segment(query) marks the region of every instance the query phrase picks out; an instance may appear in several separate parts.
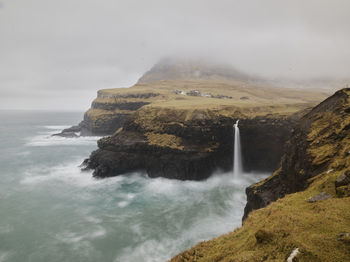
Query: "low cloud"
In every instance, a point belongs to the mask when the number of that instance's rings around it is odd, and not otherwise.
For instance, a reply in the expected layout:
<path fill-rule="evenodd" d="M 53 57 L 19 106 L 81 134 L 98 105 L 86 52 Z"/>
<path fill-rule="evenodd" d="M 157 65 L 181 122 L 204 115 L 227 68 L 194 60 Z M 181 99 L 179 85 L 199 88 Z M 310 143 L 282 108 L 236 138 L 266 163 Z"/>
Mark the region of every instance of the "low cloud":
<path fill-rule="evenodd" d="M 232 65 L 248 73 L 257 74 L 265 77 L 302 79 L 319 77 L 340 78 L 350 78 L 350 36 L 349 31 L 350 17 L 348 13 L 350 2 L 346 0 L 340 1 L 313 0 L 305 1 L 297 0 L 289 1 L 267 0 L 229 0 L 211 1 L 207 0 L 175 1 L 154 0 L 142 1 L 131 0 L 127 1 L 106 0 L 102 2 L 94 0 L 31 0 L 0 0 L 0 90 L 5 96 L 0 97 L 1 108 L 26 108 L 61 109 L 63 104 L 66 109 L 84 110 L 89 106 L 98 89 L 129 86 L 135 83 L 140 76 L 162 57 L 178 55 L 191 56 L 208 56 Z"/>

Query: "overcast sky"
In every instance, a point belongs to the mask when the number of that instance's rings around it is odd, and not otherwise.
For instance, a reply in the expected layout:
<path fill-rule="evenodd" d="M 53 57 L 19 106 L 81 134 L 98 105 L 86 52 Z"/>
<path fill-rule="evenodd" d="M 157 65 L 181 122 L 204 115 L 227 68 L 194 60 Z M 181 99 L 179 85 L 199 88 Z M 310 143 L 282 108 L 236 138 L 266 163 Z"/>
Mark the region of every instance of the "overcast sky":
<path fill-rule="evenodd" d="M 98 89 L 116 87 L 125 87 L 134 84 L 140 76 L 162 57 L 180 54 L 199 56 L 209 55 L 229 63 L 246 72 L 269 77 L 292 77 L 297 78 L 325 76 L 337 78 L 350 77 L 350 0 L 284 0 L 226 0 L 124 0 L 0 0 L 0 108 L 86 110 L 95 96 Z"/>

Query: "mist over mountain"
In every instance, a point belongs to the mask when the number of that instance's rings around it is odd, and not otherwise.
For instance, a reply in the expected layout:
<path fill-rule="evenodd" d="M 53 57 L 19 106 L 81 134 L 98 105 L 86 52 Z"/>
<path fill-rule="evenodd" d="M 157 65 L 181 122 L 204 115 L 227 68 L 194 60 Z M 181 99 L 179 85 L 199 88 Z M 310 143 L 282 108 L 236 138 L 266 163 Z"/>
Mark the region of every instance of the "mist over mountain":
<path fill-rule="evenodd" d="M 254 84 L 259 84 L 291 88 L 314 88 L 330 90 L 336 90 L 350 85 L 350 78 L 315 77 L 313 78 L 302 77 L 298 78 L 274 77 L 259 76 L 259 75 L 241 70 L 224 61 L 217 60 L 206 58 L 201 58 L 193 56 L 181 57 L 183 56 L 174 56 L 161 59 L 142 75 L 138 81 L 138 84 L 152 83 L 152 82 L 172 80 L 187 80 L 210 81 L 225 81 L 242 82 Z"/>
<path fill-rule="evenodd" d="M 282 79 L 290 78 L 287 84 L 305 88 L 310 85 L 303 86 L 302 79 L 327 78 L 337 81 L 349 77 L 350 52 L 349 17 L 350 2 L 346 0 L 325 1 L 327 0 L 292 1 L 265 0 L 239 1 L 224 0 L 219 2 L 206 0 L 180 1 L 117 1 L 107 0 L 102 4 L 94 0 L 58 1 L 32 0 L 0 0 L 0 85 L 1 91 L 0 108 L 45 109 L 62 110 L 62 104 L 66 105 L 63 109 L 86 110 L 90 105 L 90 101 L 99 89 L 125 87 L 131 86 L 148 70 L 163 57 L 170 56 L 193 57 L 207 57 L 230 64 L 240 72 L 234 74 L 236 78 L 241 78 L 243 73 L 265 78 Z M 208 78 L 232 78 L 223 70 L 219 74 L 210 72 Z M 204 78 L 208 71 L 202 68 L 200 77 Z M 323 83 L 319 81 L 312 81 L 316 87 Z M 341 83 L 334 85 L 338 88 L 344 87 Z M 284 85 L 286 81 L 276 81 Z"/>
<path fill-rule="evenodd" d="M 162 59 L 157 63 L 139 79 L 138 83 L 148 83 L 165 80 L 215 80 L 244 81 L 261 80 L 260 78 L 249 75 L 241 71 L 226 63 L 202 58 L 190 58 L 170 57 Z"/>

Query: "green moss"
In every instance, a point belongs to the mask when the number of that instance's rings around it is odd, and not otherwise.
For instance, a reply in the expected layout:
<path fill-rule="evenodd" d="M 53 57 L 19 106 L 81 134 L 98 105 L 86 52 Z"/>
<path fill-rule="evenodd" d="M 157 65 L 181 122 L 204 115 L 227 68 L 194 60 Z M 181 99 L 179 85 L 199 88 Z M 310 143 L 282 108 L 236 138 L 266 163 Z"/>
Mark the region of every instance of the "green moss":
<path fill-rule="evenodd" d="M 182 139 L 173 135 L 167 134 L 162 134 L 156 133 L 149 132 L 145 133 L 145 135 L 147 138 L 149 144 L 151 145 L 155 145 L 161 147 L 168 147 L 174 149 L 183 150 L 184 148 L 184 146 L 180 144 L 182 144 Z"/>

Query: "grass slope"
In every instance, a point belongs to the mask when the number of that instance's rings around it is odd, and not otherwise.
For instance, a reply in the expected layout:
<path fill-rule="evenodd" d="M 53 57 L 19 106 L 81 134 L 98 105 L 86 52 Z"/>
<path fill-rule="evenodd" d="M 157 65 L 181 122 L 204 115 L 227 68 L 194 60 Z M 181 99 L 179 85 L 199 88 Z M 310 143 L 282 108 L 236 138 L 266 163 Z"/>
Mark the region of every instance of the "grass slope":
<path fill-rule="evenodd" d="M 243 226 L 230 233 L 209 241 L 203 242 L 173 258 L 171 261 L 177 262 L 184 261 L 285 261 L 290 254 L 295 248 L 299 248 L 300 253 L 297 257 L 299 261 L 311 262 L 315 261 L 327 261 L 331 262 L 350 261 L 350 237 L 345 237 L 340 241 L 339 237 L 341 233 L 350 233 L 350 186 L 335 187 L 335 181 L 343 173 L 350 170 L 350 106 L 350 90 L 343 90 L 348 97 L 344 100 L 335 101 L 339 104 L 329 104 L 333 109 L 314 114 L 307 138 L 310 143 L 307 152 L 311 159 L 312 165 L 316 170 L 319 165 L 326 165 L 326 170 L 309 180 L 310 185 L 303 191 L 287 195 L 266 207 L 252 212 L 244 222 Z M 332 198 L 311 203 L 307 200 L 322 192 L 328 193 Z"/>

